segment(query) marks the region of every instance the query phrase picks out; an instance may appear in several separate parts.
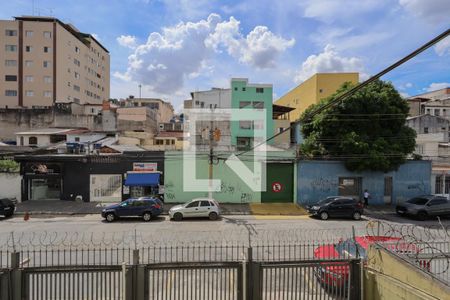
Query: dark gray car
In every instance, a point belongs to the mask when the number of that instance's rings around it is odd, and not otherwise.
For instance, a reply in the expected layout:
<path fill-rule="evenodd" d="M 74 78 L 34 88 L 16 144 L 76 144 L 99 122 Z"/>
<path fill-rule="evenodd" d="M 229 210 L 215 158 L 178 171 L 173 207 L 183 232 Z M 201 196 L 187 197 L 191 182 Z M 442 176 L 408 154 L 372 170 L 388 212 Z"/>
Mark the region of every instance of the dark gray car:
<path fill-rule="evenodd" d="M 396 210 L 397 214 L 402 215 L 407 215 L 414 216 L 420 219 L 420 220 L 424 220 L 432 216 L 439 216 L 450 215 L 450 201 L 443 196 L 427 195 L 411 198 L 407 201 L 399 205 L 397 205 Z"/>

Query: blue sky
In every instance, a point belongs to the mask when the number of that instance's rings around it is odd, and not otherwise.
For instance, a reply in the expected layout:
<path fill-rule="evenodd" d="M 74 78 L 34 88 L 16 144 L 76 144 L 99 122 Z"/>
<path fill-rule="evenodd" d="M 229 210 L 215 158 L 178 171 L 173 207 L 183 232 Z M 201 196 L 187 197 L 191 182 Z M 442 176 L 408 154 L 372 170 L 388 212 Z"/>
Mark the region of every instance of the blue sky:
<path fill-rule="evenodd" d="M 143 83 L 142 96 L 147 97 L 161 97 L 174 103 L 175 108 L 180 109 L 183 99 L 189 99 L 191 91 L 209 89 L 213 87 L 228 87 L 230 77 L 249 77 L 251 82 L 274 83 L 274 98 L 279 97 L 316 72 L 360 71 L 363 79 L 374 74 L 448 28 L 450 24 L 450 1 L 446 0 L 253 0 L 244 1 L 184 0 L 90 0 L 66 1 L 34 0 L 34 12 L 32 0 L 1 1 L 0 19 L 7 19 L 20 15 L 51 15 L 73 24 L 82 31 L 94 34 L 111 52 L 111 97 L 122 98 L 132 94 L 138 95 L 138 84 Z M 392 81 L 403 95 L 414 95 L 433 89 L 450 86 L 450 37 L 383 78 Z"/>

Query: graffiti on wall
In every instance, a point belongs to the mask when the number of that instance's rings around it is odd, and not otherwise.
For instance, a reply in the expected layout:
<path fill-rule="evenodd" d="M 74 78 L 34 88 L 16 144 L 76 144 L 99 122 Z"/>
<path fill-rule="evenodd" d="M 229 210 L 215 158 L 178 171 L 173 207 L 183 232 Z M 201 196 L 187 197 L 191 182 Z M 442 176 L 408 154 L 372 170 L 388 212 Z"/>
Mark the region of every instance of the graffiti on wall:
<path fill-rule="evenodd" d="M 314 179 L 310 182 L 310 184 L 311 188 L 315 191 L 326 192 L 330 192 L 335 191 L 338 187 L 339 185 L 338 180 L 335 180 L 323 177 L 318 177 Z"/>
<path fill-rule="evenodd" d="M 425 183 L 423 182 L 420 183 L 410 184 L 407 186 L 408 191 L 409 190 L 416 190 L 421 192 L 425 192 Z"/>

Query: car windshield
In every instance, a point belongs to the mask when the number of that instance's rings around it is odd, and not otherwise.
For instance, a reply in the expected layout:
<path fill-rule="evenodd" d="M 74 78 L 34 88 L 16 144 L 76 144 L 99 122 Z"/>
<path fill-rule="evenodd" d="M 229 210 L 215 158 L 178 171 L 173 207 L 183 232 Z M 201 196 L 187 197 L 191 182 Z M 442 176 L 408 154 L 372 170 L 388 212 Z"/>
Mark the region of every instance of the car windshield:
<path fill-rule="evenodd" d="M 366 251 L 362 246 L 350 239 L 346 240 L 338 243 L 335 247 L 336 251 L 340 254 L 340 256 L 346 257 L 350 257 L 352 258 L 357 257 L 357 252 L 358 250 L 359 257 L 365 258 L 366 256 Z"/>
<path fill-rule="evenodd" d="M 324 205 L 329 203 L 335 200 L 337 198 L 333 197 L 330 197 L 319 201 L 317 204 L 320 205 Z"/>
<path fill-rule="evenodd" d="M 430 200 L 426 198 L 414 198 L 407 201 L 407 203 L 409 203 L 417 205 L 424 205 Z"/>

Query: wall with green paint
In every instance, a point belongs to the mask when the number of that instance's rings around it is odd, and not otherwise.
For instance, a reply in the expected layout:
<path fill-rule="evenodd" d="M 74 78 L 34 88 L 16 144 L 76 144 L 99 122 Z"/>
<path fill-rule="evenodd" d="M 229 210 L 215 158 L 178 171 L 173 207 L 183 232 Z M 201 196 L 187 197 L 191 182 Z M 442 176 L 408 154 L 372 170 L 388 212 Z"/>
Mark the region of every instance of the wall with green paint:
<path fill-rule="evenodd" d="M 255 192 L 231 169 L 221 159 L 218 164 L 214 165 L 213 170 L 213 179 L 221 179 L 221 192 L 213 192 L 213 197 L 218 201 L 222 203 L 261 203 L 262 192 Z M 164 176 L 165 190 L 165 203 L 184 203 L 194 198 L 207 196 L 209 192 L 185 192 L 183 188 L 183 153 L 175 151 L 165 153 L 165 172 Z M 197 153 L 196 166 L 196 175 L 192 172 L 191 176 L 200 179 L 208 179 L 208 158 L 207 153 Z M 279 151 L 275 152 L 268 152 L 266 156 L 271 158 L 278 157 L 284 160 L 289 159 L 294 157 L 292 152 L 288 151 Z M 253 168 L 253 157 L 249 155 L 240 158 L 251 171 Z M 231 153 L 220 153 L 219 157 L 228 157 Z M 194 159 L 194 156 L 189 156 L 189 159 Z M 278 168 L 273 169 L 278 172 Z"/>
<path fill-rule="evenodd" d="M 245 101 L 251 102 L 260 101 L 264 102 L 264 107 L 266 110 L 266 118 L 267 122 L 266 127 L 266 132 L 267 138 L 272 136 L 274 131 L 273 126 L 272 111 L 273 113 L 273 88 L 271 84 L 249 84 L 247 79 L 241 79 L 233 78 L 231 81 L 231 106 L 235 109 L 240 109 L 240 102 Z M 241 129 L 238 121 L 231 121 L 231 141 L 232 145 L 237 145 L 237 137 L 253 137 L 254 134 L 252 129 Z M 257 93 L 257 88 L 262 88 L 263 93 Z M 270 144 L 274 143 L 272 139 L 269 143 Z M 253 108 L 253 105 L 247 108 Z"/>

